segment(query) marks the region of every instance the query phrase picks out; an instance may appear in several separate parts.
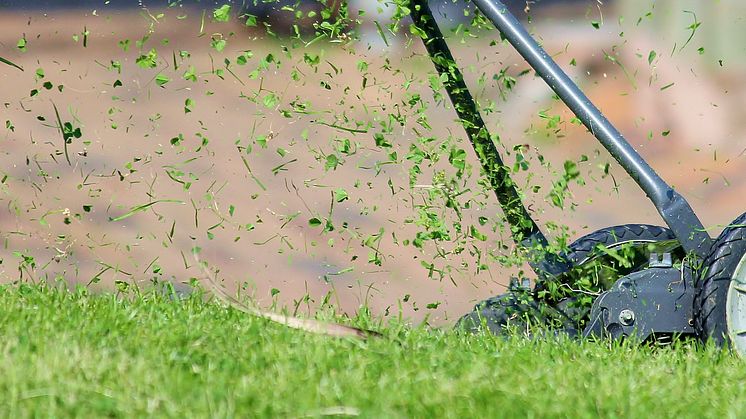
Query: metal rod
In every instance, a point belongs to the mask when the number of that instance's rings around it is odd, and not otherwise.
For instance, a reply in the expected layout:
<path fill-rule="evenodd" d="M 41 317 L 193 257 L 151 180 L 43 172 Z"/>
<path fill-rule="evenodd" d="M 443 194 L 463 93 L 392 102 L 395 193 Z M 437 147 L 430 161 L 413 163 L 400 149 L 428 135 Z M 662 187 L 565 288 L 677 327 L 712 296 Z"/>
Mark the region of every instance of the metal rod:
<path fill-rule="evenodd" d="M 479 9 L 496 27 L 504 37 L 545 81 L 645 192 L 668 225 L 673 231 L 685 250 L 695 253 L 703 257 L 708 253 L 712 243 L 702 224 L 687 201 L 675 191 L 657 174 L 590 100 L 528 33 L 500 0 L 472 0 Z"/>
<path fill-rule="evenodd" d="M 478 109 L 477 105 L 466 85 L 462 74 L 455 61 L 428 5 L 428 0 L 412 0 L 413 7 L 411 13 L 415 26 L 425 33 L 423 41 L 435 67 L 444 80 L 444 86 L 479 159 L 485 174 L 512 229 L 512 234 L 516 242 L 529 251 L 529 263 L 539 276 L 555 275 L 568 270 L 568 263 L 556 255 L 545 253 L 544 248 L 548 243 L 545 237 L 524 206 L 522 199 L 510 175 L 510 168 L 506 167 Z"/>

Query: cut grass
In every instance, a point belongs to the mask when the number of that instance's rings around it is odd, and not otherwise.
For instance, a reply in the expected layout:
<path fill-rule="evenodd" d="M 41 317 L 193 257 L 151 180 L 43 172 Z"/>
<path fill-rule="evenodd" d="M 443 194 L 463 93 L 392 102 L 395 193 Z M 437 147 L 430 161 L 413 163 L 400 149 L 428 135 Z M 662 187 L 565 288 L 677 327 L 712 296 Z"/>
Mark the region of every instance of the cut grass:
<path fill-rule="evenodd" d="M 175 301 L 155 292 L 122 299 L 110 294 L 92 296 L 84 291 L 70 292 L 46 286 L 19 285 L 0 288 L 0 351 L 0 408 L 8 417 L 47 416 L 270 417 L 315 417 L 327 414 L 357 413 L 365 417 L 617 417 L 743 417 L 746 411 L 746 364 L 724 351 L 687 345 L 658 349 L 629 345 L 562 340 L 495 339 L 489 336 L 460 336 L 455 333 L 393 325 L 379 329 L 386 337 L 365 342 L 312 335 L 255 318 L 198 297 Z M 371 327 L 370 318 L 354 319 L 358 326 Z"/>

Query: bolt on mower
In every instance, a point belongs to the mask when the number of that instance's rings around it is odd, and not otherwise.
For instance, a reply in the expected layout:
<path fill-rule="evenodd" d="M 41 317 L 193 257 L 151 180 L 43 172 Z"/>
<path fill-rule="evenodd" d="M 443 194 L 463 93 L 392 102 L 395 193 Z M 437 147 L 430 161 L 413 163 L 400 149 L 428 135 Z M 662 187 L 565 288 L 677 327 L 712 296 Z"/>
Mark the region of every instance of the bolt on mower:
<path fill-rule="evenodd" d="M 485 328 L 495 334 L 503 333 L 513 325 L 520 327 L 536 322 L 577 337 L 618 339 L 633 338 L 642 341 L 666 342 L 675 337 L 692 337 L 732 347 L 738 354 L 746 355 L 746 213 L 737 218 L 714 240 L 686 200 L 662 179 L 536 41 L 500 0 L 472 0 L 483 16 L 493 23 L 502 36 L 528 63 L 642 189 L 658 211 L 666 226 L 631 224 L 603 228 L 578 239 L 561 252 L 549 252 L 548 240 L 529 213 L 491 136 L 426 0 L 413 0 L 410 4 L 412 18 L 480 162 L 483 171 L 498 200 L 517 246 L 528 256 L 528 262 L 536 275 L 533 287 L 528 281 L 511 284 L 507 293 L 485 300 L 458 321 L 457 327 L 473 331 Z M 577 289 L 578 278 L 593 278 L 593 291 Z"/>

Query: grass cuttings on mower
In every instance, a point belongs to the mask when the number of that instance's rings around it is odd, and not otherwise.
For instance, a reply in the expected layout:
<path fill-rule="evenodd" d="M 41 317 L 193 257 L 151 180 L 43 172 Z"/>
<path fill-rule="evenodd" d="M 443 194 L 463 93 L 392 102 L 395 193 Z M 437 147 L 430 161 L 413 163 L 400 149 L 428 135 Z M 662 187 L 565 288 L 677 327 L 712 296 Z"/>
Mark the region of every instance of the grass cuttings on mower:
<path fill-rule="evenodd" d="M 592 305 L 603 292 L 611 289 L 618 280 L 632 273 L 648 269 L 653 255 L 670 254 L 673 266 L 681 270 L 685 261 L 685 253 L 676 239 L 666 239 L 667 230 L 653 226 L 627 225 L 598 231 L 582 238 L 570 245 L 564 255 L 574 263 L 572 268 L 548 280 L 538 281 L 534 289 L 511 284 L 507 293 L 480 302 L 473 312 L 467 314 L 459 320 L 457 327 L 472 331 L 487 330 L 497 335 L 527 335 L 563 333 L 578 338 L 589 323 Z M 641 240 L 639 235 L 635 240 L 626 240 L 611 233 L 634 232 L 652 233 L 663 239 L 655 241 Z M 599 241 L 611 243 L 588 246 L 589 242 L 594 243 Z"/>
<path fill-rule="evenodd" d="M 611 246 L 600 245 L 594 248 L 591 254 L 567 272 L 559 275 L 554 280 L 538 284 L 536 295 L 539 300 L 554 306 L 559 306 L 570 318 L 577 328 L 581 330 L 586 326 L 590 309 L 594 301 L 602 292 L 610 289 L 618 279 L 640 270 L 647 268 L 653 255 L 671 254 L 674 266 L 679 268 L 684 261 L 685 253 L 676 239 L 657 242 L 629 242 Z"/>

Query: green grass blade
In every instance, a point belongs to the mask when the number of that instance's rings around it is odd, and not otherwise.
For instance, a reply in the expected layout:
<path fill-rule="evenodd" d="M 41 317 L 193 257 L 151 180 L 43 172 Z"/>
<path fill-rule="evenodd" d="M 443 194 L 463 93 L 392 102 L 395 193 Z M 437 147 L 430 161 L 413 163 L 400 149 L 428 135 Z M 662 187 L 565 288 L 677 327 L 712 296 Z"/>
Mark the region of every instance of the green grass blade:
<path fill-rule="evenodd" d="M 123 220 L 130 217 L 139 212 L 145 211 L 152 206 L 159 203 L 174 203 L 185 204 L 185 202 L 180 200 L 163 199 L 161 200 L 157 200 L 144 204 L 139 205 L 132 207 L 130 211 L 120 216 L 114 218 L 110 218 L 109 221 L 115 222 Z"/>
<path fill-rule="evenodd" d="M 56 117 L 58 123 L 58 127 L 62 136 L 63 141 L 64 155 L 69 166 L 71 163 L 69 156 L 67 144 L 67 140 L 65 136 L 63 124 L 56 104 L 52 102 Z"/>
<path fill-rule="evenodd" d="M 21 65 L 16 64 L 9 60 L 2 57 L 0 57 L 0 62 L 16 68 L 20 70 L 20 71 L 24 71 L 23 67 L 19 66 Z"/>

